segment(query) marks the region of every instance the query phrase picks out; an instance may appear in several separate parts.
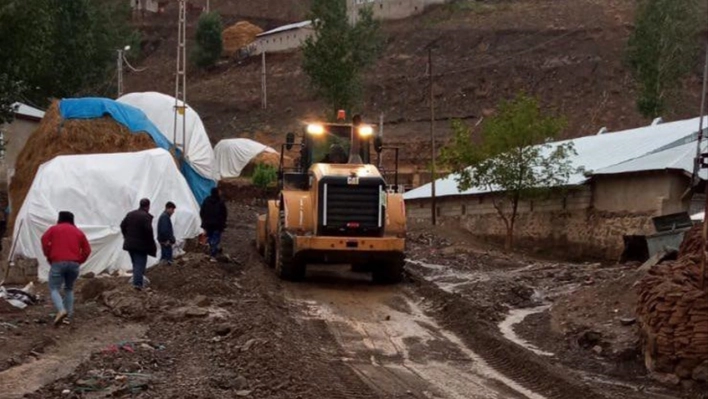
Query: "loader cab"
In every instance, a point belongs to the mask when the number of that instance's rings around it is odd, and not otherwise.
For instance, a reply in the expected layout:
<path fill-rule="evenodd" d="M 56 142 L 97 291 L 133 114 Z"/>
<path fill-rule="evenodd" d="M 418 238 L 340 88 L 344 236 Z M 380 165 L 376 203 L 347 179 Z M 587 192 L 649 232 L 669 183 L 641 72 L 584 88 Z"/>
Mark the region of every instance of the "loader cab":
<path fill-rule="evenodd" d="M 299 154 L 291 170 L 286 170 L 281 166 L 280 187 L 288 187 L 305 190 L 309 188 L 309 169 L 316 164 L 349 164 L 353 165 L 372 164 L 372 149 L 379 152 L 382 147 L 381 138 L 375 135 L 373 126 L 361 123 L 361 117 L 357 115 L 352 118 L 352 123 L 310 123 L 304 127 L 300 144 L 295 144 L 295 134 L 287 133 L 284 150 L 299 150 Z"/>

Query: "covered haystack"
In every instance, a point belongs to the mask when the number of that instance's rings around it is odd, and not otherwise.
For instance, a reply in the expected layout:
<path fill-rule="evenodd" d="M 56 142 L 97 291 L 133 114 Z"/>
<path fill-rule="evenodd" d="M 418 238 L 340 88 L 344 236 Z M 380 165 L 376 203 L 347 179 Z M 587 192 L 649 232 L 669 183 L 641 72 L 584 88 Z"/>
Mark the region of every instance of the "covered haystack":
<path fill-rule="evenodd" d="M 668 376 L 664 380 L 677 382 L 681 379 L 708 380 L 708 289 L 700 287 L 701 275 L 701 254 L 703 241 L 701 227 L 695 227 L 686 234 L 679 252 L 678 261 L 661 264 L 651 269 L 646 277 L 639 282 L 639 298 L 637 312 L 644 345 L 645 362 L 648 370 Z"/>
<path fill-rule="evenodd" d="M 256 38 L 257 35 L 263 32 L 261 28 L 246 21 L 241 21 L 227 28 L 222 32 L 223 50 L 223 54 L 227 56 L 231 56 L 241 49 L 252 43 Z"/>
<path fill-rule="evenodd" d="M 10 185 L 10 196 L 12 211 L 7 229 L 12 231 L 16 216 L 20 209 L 39 167 L 44 163 L 60 155 L 71 155 L 109 153 L 132 152 L 155 148 L 156 144 L 148 134 L 134 134 L 128 129 L 107 116 L 99 119 L 81 120 L 75 119 L 63 120 L 59 110 L 59 101 L 54 101 L 47 111 L 38 128 L 33 132 L 17 159 L 15 172 Z"/>

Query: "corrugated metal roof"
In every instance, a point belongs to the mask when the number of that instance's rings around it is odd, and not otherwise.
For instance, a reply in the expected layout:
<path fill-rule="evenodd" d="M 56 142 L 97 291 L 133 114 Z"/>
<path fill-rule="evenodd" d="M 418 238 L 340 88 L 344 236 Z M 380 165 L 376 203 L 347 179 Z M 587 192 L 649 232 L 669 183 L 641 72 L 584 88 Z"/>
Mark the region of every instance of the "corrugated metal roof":
<path fill-rule="evenodd" d="M 694 162 L 696 154 L 697 139 L 691 142 L 655 152 L 615 165 L 595 171 L 594 175 L 603 175 L 629 173 L 645 171 L 666 170 L 678 170 L 683 171 L 689 174 L 693 173 Z M 705 179 L 708 175 L 708 171 L 700 170 L 700 177 Z M 706 152 L 706 141 L 701 143 L 702 152 Z"/>
<path fill-rule="evenodd" d="M 16 102 L 12 105 L 15 110 L 15 114 L 36 118 L 41 119 L 44 117 L 45 112 L 38 109 L 22 103 Z"/>
<path fill-rule="evenodd" d="M 286 25 L 258 34 L 257 37 L 261 37 L 270 35 L 281 32 L 302 28 L 308 26 L 312 24 L 312 20 L 309 20 L 296 23 Z"/>
<path fill-rule="evenodd" d="M 551 143 L 548 151 L 552 151 L 559 145 L 572 142 L 578 155 L 572 156 L 572 164 L 574 168 L 583 167 L 586 173 L 593 173 L 643 156 L 677 147 L 696 140 L 700 118 L 691 119 L 661 124 L 612 133 L 607 133 Z M 461 192 L 457 189 L 457 184 L 454 174 L 435 181 L 436 195 L 438 197 L 475 194 L 493 191 L 486 188 L 477 187 Z M 429 183 L 404 194 L 404 199 L 411 199 L 430 198 L 432 185 Z M 581 172 L 570 176 L 568 184 L 573 185 L 582 184 L 587 180 L 587 176 Z M 705 118 L 704 126 L 708 127 L 708 118 Z M 658 157 L 653 161 L 658 161 L 662 158 Z"/>

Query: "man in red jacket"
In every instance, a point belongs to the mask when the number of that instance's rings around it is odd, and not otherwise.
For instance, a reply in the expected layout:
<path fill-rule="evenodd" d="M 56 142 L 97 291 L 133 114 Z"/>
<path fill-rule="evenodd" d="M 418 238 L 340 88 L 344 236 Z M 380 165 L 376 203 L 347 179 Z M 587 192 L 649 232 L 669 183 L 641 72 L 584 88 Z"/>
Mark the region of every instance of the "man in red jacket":
<path fill-rule="evenodd" d="M 71 212 L 61 211 L 56 225 L 49 228 L 41 238 L 43 251 L 51 267 L 48 280 L 51 298 L 58 312 L 54 321 L 55 326 L 61 324 L 68 315 L 70 319 L 73 315 L 73 304 L 74 300 L 73 291 L 74 284 L 79 275 L 80 264 L 84 264 L 91 252 L 90 245 L 84 233 L 74 225 L 74 216 Z M 65 296 L 63 301 L 60 292 L 62 285 L 64 285 Z"/>

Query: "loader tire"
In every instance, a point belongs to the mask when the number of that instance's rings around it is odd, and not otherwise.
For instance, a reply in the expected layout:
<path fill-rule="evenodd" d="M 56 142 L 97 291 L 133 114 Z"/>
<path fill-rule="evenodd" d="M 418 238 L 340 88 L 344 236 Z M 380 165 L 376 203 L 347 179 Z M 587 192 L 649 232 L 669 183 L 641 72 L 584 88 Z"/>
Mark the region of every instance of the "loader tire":
<path fill-rule="evenodd" d="M 368 262 L 357 262 L 351 264 L 351 271 L 357 273 L 365 273 L 372 272 L 372 268 L 370 263 Z"/>
<path fill-rule="evenodd" d="M 376 284 L 395 284 L 401 282 L 403 279 L 403 274 L 405 261 L 402 257 L 401 259 L 396 259 L 385 262 L 376 263 L 372 269 L 372 281 Z"/>
<path fill-rule="evenodd" d="M 273 268 L 275 267 L 276 260 L 275 255 L 275 240 L 270 236 L 266 238 L 266 243 L 264 246 L 264 255 L 265 261 L 268 267 Z"/>
<path fill-rule="evenodd" d="M 276 245 L 276 274 L 282 279 L 292 281 L 299 281 L 305 278 L 306 266 L 304 263 L 297 261 L 294 255 L 294 244 L 291 236 L 287 234 L 284 228 L 284 212 L 281 211 L 278 233 L 279 233 L 279 239 Z"/>

